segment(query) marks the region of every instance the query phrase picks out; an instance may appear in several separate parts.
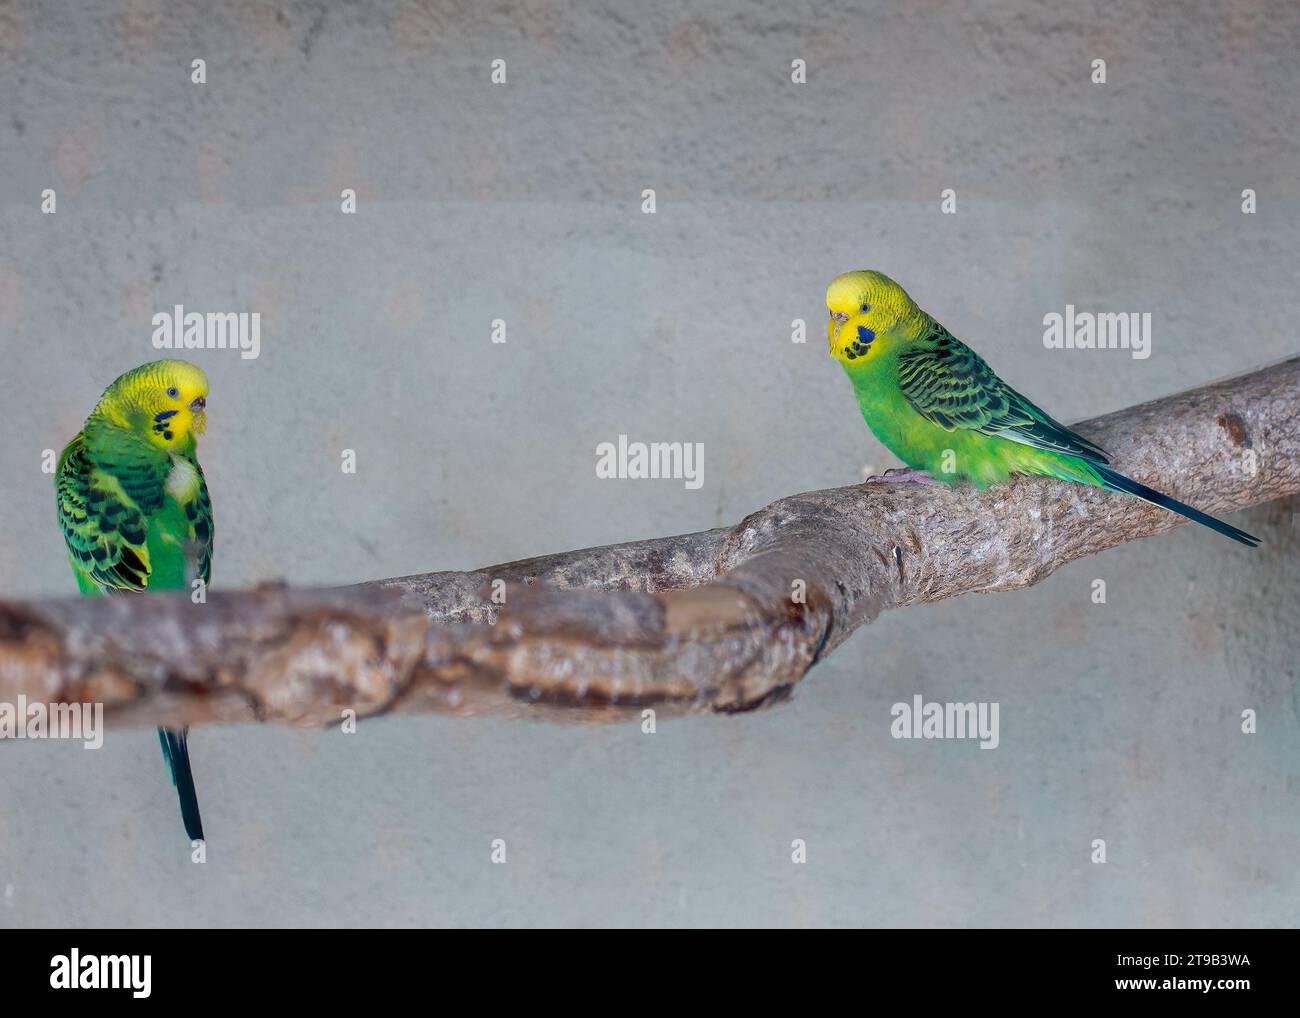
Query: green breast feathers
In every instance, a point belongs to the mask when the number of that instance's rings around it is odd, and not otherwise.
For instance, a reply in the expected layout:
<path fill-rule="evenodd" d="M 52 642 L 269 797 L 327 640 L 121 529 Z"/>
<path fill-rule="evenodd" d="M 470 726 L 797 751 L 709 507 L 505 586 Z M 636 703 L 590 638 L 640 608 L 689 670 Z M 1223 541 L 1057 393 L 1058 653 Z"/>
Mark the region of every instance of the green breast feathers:
<path fill-rule="evenodd" d="M 92 594 L 186 588 L 196 577 L 208 583 L 213 543 L 212 509 L 202 471 L 193 453 L 159 451 L 125 433 L 100 434 L 89 440 L 83 431 L 66 446 L 60 459 L 56 482 L 59 520 L 81 591 Z"/>

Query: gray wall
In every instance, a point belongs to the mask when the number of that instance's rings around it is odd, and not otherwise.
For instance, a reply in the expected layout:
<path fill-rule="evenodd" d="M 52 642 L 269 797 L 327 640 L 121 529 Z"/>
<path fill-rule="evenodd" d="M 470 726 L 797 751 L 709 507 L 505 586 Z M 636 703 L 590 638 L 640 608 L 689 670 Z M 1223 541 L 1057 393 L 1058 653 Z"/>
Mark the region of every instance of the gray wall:
<path fill-rule="evenodd" d="M 281 5 L 17 0 L 0 12 L 0 593 L 32 597 L 73 591 L 40 450 L 62 447 L 113 376 L 152 357 L 150 315 L 169 306 L 263 312 L 262 357 L 196 352 L 211 379 L 210 428 L 200 447 L 217 510 L 216 585 L 340 583 L 724 525 L 782 494 L 851 482 L 895 462 L 863 427 L 846 381 L 820 342 L 825 283 L 846 268 L 882 268 L 1013 382 L 1067 421 L 1142 401 L 1295 354 L 1300 11 L 1294 4 L 985 4 L 730 3 Z M 96 754 L 65 743 L 0 744 L 0 924 L 515 924 L 1294 925 L 1298 914 L 1297 541 L 1289 507 L 1270 506 L 1233 518 L 1267 542 L 1255 553 L 1190 527 L 1072 564 L 1030 590 L 909 609 L 879 619 L 812 672 L 789 706 L 750 716 L 599 729 L 442 718 L 374 719 L 355 734 L 248 727 L 196 729 L 191 743 L 210 848 L 206 866 L 192 865 L 152 731 L 114 731 Z M 891 739 L 889 706 L 920 692 L 930 699 L 1000 701 L 1001 747 Z M 1042 316 L 1065 307 L 1154 313 L 1154 355 L 1044 350 Z M 617 436 L 705 443 L 705 484 L 596 480 L 593 447 Z M 343 187 L 358 190 L 359 214 L 339 214 Z M 1109 863 L 1089 863 L 1091 839 L 1107 839 Z M 1108 60 L 1108 84 L 1089 83 L 1092 58 Z M 1245 707 L 1259 711 L 1259 734 L 1239 734 Z M 189 83 L 192 58 L 207 59 L 208 84 Z M 808 865 L 791 865 L 791 839 L 808 841 Z M 508 84 L 489 84 L 494 57 L 508 60 Z M 495 837 L 510 845 L 506 867 L 488 862 Z M 338 470 L 343 447 L 358 450 L 358 474 Z M 658 213 L 640 214 L 641 189 L 657 189 Z M 508 321 L 508 343 L 489 343 L 491 319 Z M 959 213 L 941 215 L 939 193 L 955 188 Z M 806 346 L 789 342 L 796 317 L 811 324 Z M 57 214 L 38 212 L 45 187 L 58 190 Z M 789 82 L 794 57 L 808 61 L 807 84 Z M 1246 187 L 1258 190 L 1258 215 L 1240 213 Z M 1093 579 L 1107 581 L 1107 604 L 1090 601 Z"/>

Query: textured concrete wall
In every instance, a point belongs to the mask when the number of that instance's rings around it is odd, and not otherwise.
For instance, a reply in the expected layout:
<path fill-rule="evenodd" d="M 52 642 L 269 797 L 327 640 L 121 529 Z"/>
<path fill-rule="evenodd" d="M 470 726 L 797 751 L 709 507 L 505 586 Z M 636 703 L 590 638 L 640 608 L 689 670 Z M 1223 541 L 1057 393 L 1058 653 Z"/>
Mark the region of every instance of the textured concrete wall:
<path fill-rule="evenodd" d="M 1300 8 L 1288 3 L 1178 4 L 903 3 L 382 4 L 13 3 L 0 11 L 0 592 L 44 596 L 73 590 L 39 457 L 69 439 L 108 380 L 151 356 L 151 314 L 172 305 L 263 313 L 261 357 L 196 352 L 211 379 L 210 426 L 201 448 L 217 511 L 216 585 L 344 582 L 717 526 L 791 491 L 843 484 L 894 462 L 864 429 L 845 380 L 819 342 L 826 281 L 848 268 L 882 268 L 1015 383 L 1066 421 L 1130 404 L 1296 353 Z M 759 715 L 602 730 L 432 718 L 366 721 L 358 733 L 203 728 L 191 740 L 210 849 L 205 866 L 192 866 L 152 732 L 113 733 L 97 753 L 58 743 L 0 744 L 0 925 L 103 924 L 1294 924 L 1299 914 L 1297 531 L 1285 506 L 1234 519 L 1267 541 L 1257 553 L 1191 528 L 1073 564 L 1031 590 L 911 609 L 880 619 L 815 670 L 790 705 Z M 889 707 L 913 696 L 1001 702 L 1001 746 L 892 740 Z M 1153 313 L 1153 356 L 1044 349 L 1042 317 L 1065 307 Z M 618 436 L 705 443 L 705 485 L 596 479 L 594 447 Z M 1242 709 L 1259 711 L 1259 734 L 1239 733 Z M 791 319 L 808 319 L 810 342 L 790 343 Z M 341 215 L 338 194 L 356 188 L 359 214 Z M 491 839 L 507 840 L 507 865 L 489 864 Z M 340 473 L 340 449 L 357 450 L 357 475 Z M 956 189 L 958 214 L 940 214 L 941 189 Z M 1090 83 L 1090 60 L 1107 59 L 1107 84 Z M 807 840 L 808 865 L 791 865 L 792 839 Z M 657 190 L 657 214 L 640 213 L 641 189 Z M 1242 189 L 1258 191 L 1258 214 L 1241 214 Z M 1092 839 L 1105 838 L 1109 862 L 1089 863 Z M 57 214 L 39 213 L 43 188 L 57 190 Z M 507 344 L 489 342 L 492 319 L 507 320 Z M 193 58 L 207 60 L 207 84 L 190 83 Z M 807 84 L 790 82 L 792 59 L 807 60 Z M 496 57 L 507 60 L 507 84 L 488 80 Z"/>

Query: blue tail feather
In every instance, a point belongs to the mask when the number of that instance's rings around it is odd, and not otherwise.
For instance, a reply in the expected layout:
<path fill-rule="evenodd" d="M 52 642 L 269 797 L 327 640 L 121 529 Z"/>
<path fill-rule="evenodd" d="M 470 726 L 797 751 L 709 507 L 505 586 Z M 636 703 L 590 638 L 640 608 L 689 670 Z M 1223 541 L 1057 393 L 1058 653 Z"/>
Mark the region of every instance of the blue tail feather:
<path fill-rule="evenodd" d="M 1106 466 L 1089 464 L 1102 480 L 1106 488 L 1132 495 L 1152 504 L 1174 512 L 1192 521 L 1199 523 L 1249 547 L 1255 547 L 1260 543 L 1259 539 L 1227 523 L 1120 474 Z"/>
<path fill-rule="evenodd" d="M 168 766 L 172 782 L 178 792 L 183 822 L 187 835 L 192 841 L 204 839 L 197 797 L 189 760 L 187 741 L 188 728 L 178 730 L 159 728 L 158 732 L 164 758 Z"/>

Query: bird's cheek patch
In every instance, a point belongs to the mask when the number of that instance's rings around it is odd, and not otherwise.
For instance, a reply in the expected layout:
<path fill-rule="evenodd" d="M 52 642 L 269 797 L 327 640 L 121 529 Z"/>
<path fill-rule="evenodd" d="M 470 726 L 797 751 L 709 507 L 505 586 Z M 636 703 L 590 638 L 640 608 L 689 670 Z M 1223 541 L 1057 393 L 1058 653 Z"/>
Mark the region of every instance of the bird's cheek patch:
<path fill-rule="evenodd" d="M 846 349 L 846 358 L 852 360 L 866 355 L 871 344 L 875 337 L 875 333 L 870 329 L 864 326 L 859 326 L 857 330 L 858 338 Z"/>

